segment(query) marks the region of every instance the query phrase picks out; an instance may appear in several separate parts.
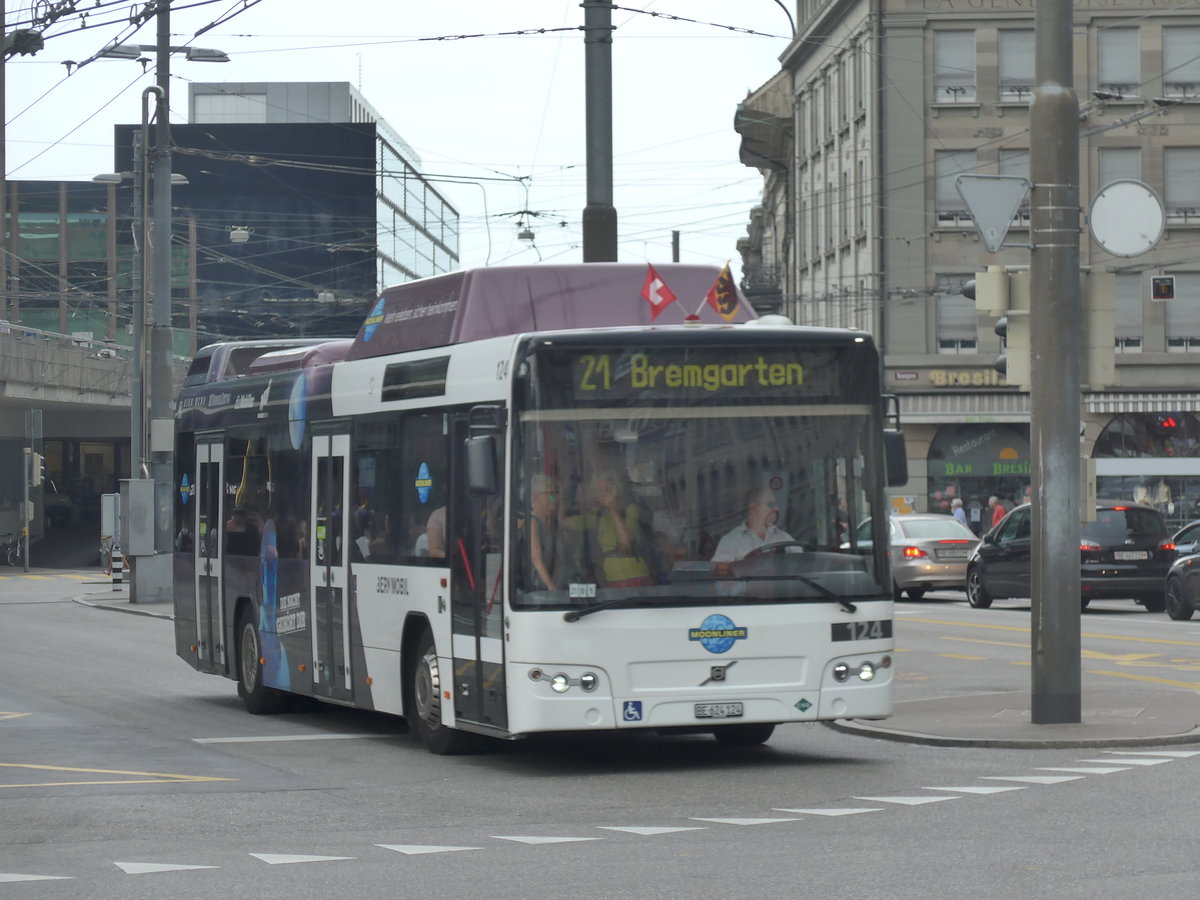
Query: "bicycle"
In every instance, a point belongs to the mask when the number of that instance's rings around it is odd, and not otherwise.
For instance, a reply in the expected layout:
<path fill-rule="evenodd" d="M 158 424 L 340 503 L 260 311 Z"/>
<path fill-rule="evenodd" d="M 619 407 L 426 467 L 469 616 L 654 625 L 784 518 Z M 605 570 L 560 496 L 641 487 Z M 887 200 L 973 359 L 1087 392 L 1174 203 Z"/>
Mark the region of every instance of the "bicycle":
<path fill-rule="evenodd" d="M 16 566 L 21 564 L 24 558 L 24 537 L 20 534 L 13 532 L 0 534 L 0 556 L 11 566 Z"/>

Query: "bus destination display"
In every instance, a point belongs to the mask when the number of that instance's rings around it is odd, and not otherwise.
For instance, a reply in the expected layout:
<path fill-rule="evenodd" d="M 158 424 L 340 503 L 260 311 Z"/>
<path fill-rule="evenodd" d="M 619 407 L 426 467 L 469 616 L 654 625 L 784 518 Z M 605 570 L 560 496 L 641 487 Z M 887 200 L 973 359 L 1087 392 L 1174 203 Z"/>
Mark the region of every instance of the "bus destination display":
<path fill-rule="evenodd" d="M 761 400 L 804 397 L 814 399 L 829 395 L 836 364 L 832 354 L 809 354 L 803 362 L 794 351 L 774 348 L 739 348 L 735 349 L 715 348 L 670 349 L 582 353 L 575 357 L 572 382 L 574 398 L 581 401 L 622 397 L 667 400 L 681 400 L 754 398 Z"/>

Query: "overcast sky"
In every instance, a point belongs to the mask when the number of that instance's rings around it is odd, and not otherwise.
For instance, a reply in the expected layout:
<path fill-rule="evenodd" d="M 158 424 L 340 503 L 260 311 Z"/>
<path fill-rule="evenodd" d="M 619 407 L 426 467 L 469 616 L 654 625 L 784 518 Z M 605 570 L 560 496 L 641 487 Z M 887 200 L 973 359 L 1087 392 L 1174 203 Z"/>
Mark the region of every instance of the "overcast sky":
<path fill-rule="evenodd" d="M 350 81 L 420 156 L 425 174 L 476 180 L 474 184 L 438 183 L 438 188 L 460 212 L 462 265 L 581 261 L 579 221 L 586 202 L 583 12 L 578 0 L 524 0 L 504 5 L 493 0 L 345 0 L 341 3 L 264 0 L 233 16 L 242 0 L 173 0 L 172 44 L 224 49 L 232 61 L 221 65 L 172 59 L 172 121 L 186 122 L 188 81 Z M 729 258 L 739 273 L 736 244 L 761 193 L 761 176 L 738 162 L 739 140 L 731 125 L 738 102 L 777 72 L 790 29 L 788 14 L 776 0 L 628 0 L 628 10 L 614 10 L 614 190 L 622 261 L 670 261 L 672 230 L 681 232 L 681 261 L 721 265 Z M 11 179 L 84 179 L 113 169 L 112 124 L 139 121 L 141 91 L 156 78 L 136 62 L 103 59 L 68 72 L 63 60 L 87 60 L 109 42 L 154 44 L 156 28 L 153 19 L 134 34 L 127 23 L 128 5 L 96 8 L 86 29 L 69 35 L 79 19 L 71 16 L 46 29 L 46 47 L 34 57 L 16 57 L 6 64 L 7 175 Z M 29 18 L 30 0 L 6 0 L 8 28 Z M 517 239 L 518 221 L 535 231 L 534 244 Z M 226 20 L 197 37 L 197 31 L 220 19 Z"/>

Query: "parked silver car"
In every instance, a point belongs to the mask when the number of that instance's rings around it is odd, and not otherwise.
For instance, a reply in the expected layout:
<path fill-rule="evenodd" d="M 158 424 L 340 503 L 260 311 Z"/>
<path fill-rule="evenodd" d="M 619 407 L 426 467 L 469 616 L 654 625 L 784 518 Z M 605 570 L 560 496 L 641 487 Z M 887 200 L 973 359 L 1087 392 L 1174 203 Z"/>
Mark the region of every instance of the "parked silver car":
<path fill-rule="evenodd" d="M 894 596 L 898 600 L 903 592 L 912 600 L 920 600 L 929 589 L 965 590 L 967 560 L 980 540 L 970 529 L 951 516 L 940 514 L 896 514 L 889 516 L 890 557 Z M 857 546 L 862 548 L 871 546 L 871 521 L 867 520 L 858 526 L 855 534 Z"/>

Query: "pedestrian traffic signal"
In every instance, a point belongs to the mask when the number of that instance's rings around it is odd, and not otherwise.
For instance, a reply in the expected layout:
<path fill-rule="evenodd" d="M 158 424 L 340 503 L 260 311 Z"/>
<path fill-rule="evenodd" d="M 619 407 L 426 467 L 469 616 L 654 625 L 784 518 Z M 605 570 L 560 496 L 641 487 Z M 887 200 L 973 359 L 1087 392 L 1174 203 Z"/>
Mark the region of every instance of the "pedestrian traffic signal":
<path fill-rule="evenodd" d="M 41 486 L 44 476 L 44 459 L 41 454 L 35 452 L 30 455 L 30 485 L 34 487 Z"/>

